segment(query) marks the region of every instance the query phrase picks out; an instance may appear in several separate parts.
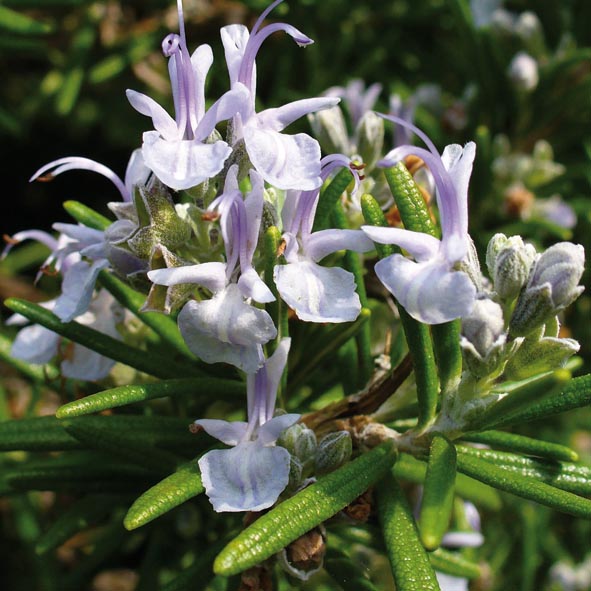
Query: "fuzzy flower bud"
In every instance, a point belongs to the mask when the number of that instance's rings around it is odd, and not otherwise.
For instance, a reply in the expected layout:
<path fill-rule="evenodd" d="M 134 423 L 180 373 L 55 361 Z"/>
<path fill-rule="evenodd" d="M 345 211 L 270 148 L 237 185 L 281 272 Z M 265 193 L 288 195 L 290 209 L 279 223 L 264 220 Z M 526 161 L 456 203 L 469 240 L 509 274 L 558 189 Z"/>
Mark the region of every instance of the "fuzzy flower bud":
<path fill-rule="evenodd" d="M 523 52 L 519 52 L 512 60 L 508 70 L 509 77 L 517 89 L 525 91 L 532 91 L 537 85 L 539 80 L 538 67 L 537 61 L 527 53 Z"/>
<path fill-rule="evenodd" d="M 520 236 L 516 236 L 508 238 L 502 234 L 496 234 L 489 243 L 487 250 L 486 261 L 488 269 L 496 291 L 500 298 L 504 300 L 510 300 L 516 297 L 527 280 L 536 255 L 535 247 L 524 244 Z"/>
<path fill-rule="evenodd" d="M 352 442 L 350 434 L 346 431 L 339 431 L 326 435 L 319 443 L 316 452 L 316 473 L 321 474 L 330 472 L 338 468 L 350 459 L 352 452 Z"/>
<path fill-rule="evenodd" d="M 381 156 L 384 142 L 384 120 L 372 111 L 368 111 L 363 116 L 358 125 L 357 131 L 358 135 L 358 152 L 368 169 L 372 169 L 377 161 Z"/>
<path fill-rule="evenodd" d="M 584 288 L 578 285 L 584 270 L 584 250 L 582 246 L 562 241 L 546 250 L 538 259 L 531 273 L 527 286 L 518 299 L 510 324 L 512 333 L 516 335 L 526 335 L 567 307 L 581 294 Z"/>
<path fill-rule="evenodd" d="M 462 331 L 461 346 L 464 354 L 464 358 L 469 370 L 475 375 L 480 377 L 491 373 L 498 367 L 502 360 L 502 355 L 506 341 L 506 336 L 504 325 L 503 311 L 499 305 L 490 299 L 476 300 L 470 314 L 462 319 Z"/>
<path fill-rule="evenodd" d="M 340 107 L 336 106 L 331 108 L 309 114 L 308 119 L 314 134 L 324 152 L 328 154 L 337 153 L 343 153 L 348 154 L 350 151 L 350 144 L 345 121 L 343 113 Z"/>

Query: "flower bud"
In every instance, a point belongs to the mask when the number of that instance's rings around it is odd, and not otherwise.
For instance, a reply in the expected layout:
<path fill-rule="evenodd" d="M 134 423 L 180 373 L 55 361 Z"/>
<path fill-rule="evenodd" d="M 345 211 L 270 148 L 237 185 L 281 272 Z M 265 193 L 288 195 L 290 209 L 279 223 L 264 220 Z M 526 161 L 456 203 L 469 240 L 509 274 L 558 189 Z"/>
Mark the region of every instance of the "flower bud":
<path fill-rule="evenodd" d="M 519 52 L 512 60 L 508 70 L 509 77 L 517 89 L 525 91 L 532 91 L 537 85 L 539 80 L 538 67 L 537 61 L 527 53 L 523 52 Z"/>
<path fill-rule="evenodd" d="M 381 157 L 384 143 L 384 120 L 372 111 L 367 111 L 361 119 L 357 127 L 358 141 L 357 151 L 366 165 L 367 170 L 372 169 L 379 158 Z"/>
<path fill-rule="evenodd" d="M 293 457 L 297 458 L 301 466 L 302 473 L 306 473 L 310 471 L 314 464 L 317 447 L 316 437 L 313 431 L 302 424 L 298 423 L 290 427 L 283 433 L 278 441 L 278 445 L 286 448 Z"/>
<path fill-rule="evenodd" d="M 323 151 L 329 154 L 336 153 L 342 153 L 349 154 L 351 148 L 349 140 L 345 121 L 343 113 L 340 107 L 336 106 L 331 108 L 316 112 L 308 115 L 308 119 L 312 128 L 315 137 L 318 141 Z"/>
<path fill-rule="evenodd" d="M 471 373 L 479 377 L 490 374 L 495 371 L 503 360 L 503 354 L 506 337 L 502 307 L 490 299 L 476 300 L 470 314 L 462 319 L 462 331 L 461 346 L 466 364 Z"/>
<path fill-rule="evenodd" d="M 510 325 L 512 334 L 519 335 L 527 335 L 573 302 L 582 292 L 584 288 L 578 285 L 584 270 L 584 250 L 582 246 L 562 241 L 546 250 L 538 259 L 531 273 L 527 286 L 518 299 Z"/>
<path fill-rule="evenodd" d="M 533 55 L 540 56 L 544 51 L 545 47 L 543 29 L 540 21 L 536 14 L 531 11 L 525 11 L 519 15 L 515 23 L 515 33 L 519 36 L 528 52 Z"/>
<path fill-rule="evenodd" d="M 315 461 L 317 474 L 321 474 L 330 472 L 338 468 L 350 459 L 352 452 L 352 442 L 350 434 L 346 431 L 338 431 L 326 435 L 319 443 L 317 448 Z"/>
<path fill-rule="evenodd" d="M 525 245 L 520 236 L 516 236 L 508 238 L 501 234 L 496 234 L 491 240 L 488 246 L 486 260 L 490 275 L 493 281 L 495 290 L 501 299 L 510 300 L 516 297 L 526 282 L 536 255 L 535 248 L 531 245 Z"/>

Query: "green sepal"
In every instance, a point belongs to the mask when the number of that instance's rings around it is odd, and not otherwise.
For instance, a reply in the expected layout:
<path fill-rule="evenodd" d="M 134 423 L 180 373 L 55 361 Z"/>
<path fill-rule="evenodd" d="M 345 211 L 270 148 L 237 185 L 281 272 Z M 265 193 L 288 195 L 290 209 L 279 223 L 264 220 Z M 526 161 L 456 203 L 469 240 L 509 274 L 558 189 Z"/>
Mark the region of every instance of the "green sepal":
<path fill-rule="evenodd" d="M 182 465 L 175 472 L 152 487 L 135 500 L 124 518 L 124 527 L 128 530 L 136 529 L 150 522 L 192 498 L 204 492 L 204 488 L 196 460 Z"/>
<path fill-rule="evenodd" d="M 535 478 L 553 486 L 572 493 L 585 496 L 591 495 L 591 467 L 579 464 L 541 460 L 507 452 L 485 449 L 474 448 L 469 446 L 457 446 L 458 454 L 466 455 L 486 461 L 511 472 L 519 474 L 524 477 Z"/>
<path fill-rule="evenodd" d="M 420 541 L 416 524 L 411 510 L 400 486 L 391 474 L 378 483 L 377 490 L 378 514 L 381 525 L 386 547 L 386 553 L 390 562 L 396 585 L 397 591 L 441 591 L 436 576 L 425 549 Z"/>
<path fill-rule="evenodd" d="M 59 517 L 38 540 L 35 546 L 36 554 L 44 554 L 60 546 L 76 534 L 101 521 L 112 512 L 114 506 L 122 497 L 111 495 L 89 495 L 77 501 L 63 513 Z"/>
<path fill-rule="evenodd" d="M 513 389 L 503 398 L 469 421 L 465 430 L 479 431 L 516 422 L 511 418 L 516 414 L 521 412 L 538 403 L 541 397 L 552 396 L 565 388 L 571 378 L 571 372 L 566 369 L 558 369 L 553 372 L 544 374 L 533 379 L 525 380 L 523 384 Z"/>
<path fill-rule="evenodd" d="M 245 392 L 245 385 L 238 381 L 215 378 L 196 378 L 192 379 L 167 380 L 154 383 L 122 386 L 97 393 L 61 406 L 56 412 L 56 417 L 60 419 L 91 414 L 126 405 L 169 396 L 173 397 L 194 394 L 205 393 L 209 397 L 222 398 L 239 396 Z"/>
<path fill-rule="evenodd" d="M 197 367 L 186 364 L 181 364 L 169 359 L 164 362 L 162 356 L 129 346 L 116 339 L 74 321 L 64 323 L 53 313 L 38 305 L 16 298 L 10 298 L 4 301 L 5 306 L 13 311 L 21 314 L 36 324 L 39 324 L 58 334 L 84 346 L 104 356 L 156 377 L 165 378 L 177 377 L 184 375 L 188 377 L 202 375 Z"/>
<path fill-rule="evenodd" d="M 0 334 L 0 359 L 11 366 L 22 374 L 36 383 L 45 383 L 53 381 L 59 377 L 60 371 L 55 365 L 50 363 L 41 365 L 30 364 L 24 361 L 15 358 L 11 356 L 12 341 L 4 335 Z"/>
<path fill-rule="evenodd" d="M 431 442 L 419 519 L 418 522 L 421 541 L 427 550 L 432 551 L 439 547 L 442 539 L 448 528 L 453 508 L 454 492 L 456 473 L 456 455 L 455 446 L 443 436 L 436 433 Z"/>
<path fill-rule="evenodd" d="M 379 591 L 377 587 L 365 576 L 364 569 L 357 566 L 346 553 L 334 548 L 329 548 L 324 561 L 324 567 L 330 576 L 339 586 L 344 591 Z"/>
<path fill-rule="evenodd" d="M 237 574 L 265 560 L 305 533 L 336 514 L 354 500 L 390 469 L 397 455 L 392 442 L 386 442 L 324 477 L 283 502 L 262 516 L 227 545 L 214 561 L 214 572 L 226 576 Z"/>
<path fill-rule="evenodd" d="M 414 179 L 402 161 L 392 167 L 384 169 L 384 173 L 389 186 L 399 211 L 402 222 L 405 228 L 412 231 L 424 233 L 437 238 L 437 230 L 431 218 L 429 210 L 421 192 Z"/>
<path fill-rule="evenodd" d="M 455 488 L 456 494 L 464 499 L 472 502 L 485 509 L 492 511 L 499 511 L 502 506 L 502 501 L 497 491 L 493 488 L 463 474 L 456 474 Z M 393 473 L 396 478 L 418 484 L 423 484 L 425 480 L 427 468 L 426 464 L 410 455 L 401 453 L 394 467 Z"/>
<path fill-rule="evenodd" d="M 110 272 L 102 270 L 99 275 L 99 282 L 123 307 L 129 310 L 142 322 L 149 327 L 168 345 L 178 352 L 194 362 L 195 357 L 185 343 L 174 319 L 164 314 L 157 312 L 143 312 L 142 308 L 146 301 L 146 296 L 127 285 Z"/>
<path fill-rule="evenodd" d="M 68 200 L 63 203 L 64 208 L 68 214 L 81 224 L 93 229 L 103 231 L 107 229 L 113 222 L 106 217 L 87 206 L 75 200 Z"/>
<path fill-rule="evenodd" d="M 469 433 L 462 436 L 461 440 L 487 445 L 504 450 L 532 455 L 559 461 L 576 462 L 579 458 L 578 454 L 573 450 L 565 446 L 551 442 L 543 441 L 517 434 L 500 431 L 491 430 L 478 433 Z"/>
<path fill-rule="evenodd" d="M 472 579 L 478 578 L 482 575 L 482 571 L 479 565 L 462 557 L 459 553 L 447 551 L 441 548 L 439 548 L 428 555 L 432 566 L 438 571 L 457 577 Z"/>
<path fill-rule="evenodd" d="M 458 470 L 469 476 L 496 488 L 523 498 L 534 501 L 565 513 L 584 518 L 591 518 L 591 500 L 560 489 L 533 478 L 523 476 L 518 473 L 499 467 L 494 464 L 476 457 L 458 453 L 457 463 Z"/>
<path fill-rule="evenodd" d="M 327 228 L 331 212 L 342 194 L 347 188 L 353 179 L 353 174 L 349 168 L 344 168 L 336 174 L 332 180 L 320 193 L 314 219 L 313 232 Z"/>

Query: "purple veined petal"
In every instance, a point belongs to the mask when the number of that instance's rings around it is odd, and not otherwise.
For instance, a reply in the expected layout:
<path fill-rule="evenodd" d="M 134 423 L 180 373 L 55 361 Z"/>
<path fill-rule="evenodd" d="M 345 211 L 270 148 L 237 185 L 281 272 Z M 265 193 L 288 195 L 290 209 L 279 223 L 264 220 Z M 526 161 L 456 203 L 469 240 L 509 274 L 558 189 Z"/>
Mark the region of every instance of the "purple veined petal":
<path fill-rule="evenodd" d="M 364 92 L 362 92 L 355 102 L 355 105 L 352 109 L 352 118 L 355 126 L 357 125 L 365 113 L 373 108 L 382 90 L 382 85 L 378 83 L 374 83 L 367 88 Z M 352 97 L 346 97 L 349 99 L 349 103 L 352 103 Z"/>
<path fill-rule="evenodd" d="M 82 157 L 65 157 L 51 162 L 43 166 L 34 173 L 28 181 L 31 182 L 41 178 L 47 180 L 59 175 L 70 170 L 86 170 L 97 173 L 107 178 L 114 184 L 121 194 L 124 201 L 130 201 L 130 195 L 125 185 L 118 175 L 109 168 L 93 160 Z"/>
<path fill-rule="evenodd" d="M 250 99 L 250 92 L 243 84 L 237 83 L 233 88 L 222 95 L 207 111 L 199 123 L 195 131 L 195 139 L 203 141 L 208 138 L 213 131 L 218 122 L 232 118 L 239 113 L 245 114 L 249 109 Z"/>
<path fill-rule="evenodd" d="M 250 170 L 251 189 L 244 199 L 244 206 L 246 217 L 246 225 L 247 227 L 246 238 L 245 261 L 241 260 L 241 264 L 246 263 L 251 264 L 253 256 L 257 246 L 264 205 L 264 181 L 261 175 L 255 170 Z"/>
<path fill-rule="evenodd" d="M 43 244 L 49 248 L 53 253 L 58 247 L 58 241 L 55 237 L 44 231 L 32 229 L 18 232 L 10 237 L 10 241 L 6 245 L 0 256 L 0 260 L 4 259 L 7 256 L 11 249 L 19 243 L 26 240 L 34 240 Z M 44 265 L 49 264 L 53 257 L 51 254 L 50 257 L 45 261 Z"/>
<path fill-rule="evenodd" d="M 59 341 L 59 335 L 39 325 L 33 325 L 24 328 L 19 331 L 12 345 L 11 352 L 11 356 L 20 360 L 35 364 L 43 364 L 48 362 L 57 354 Z"/>
<path fill-rule="evenodd" d="M 421 322 L 429 324 L 440 324 L 464 316 L 469 313 L 473 305 L 476 293 L 476 289 L 466 273 L 450 270 L 447 261 L 434 261 L 417 263 L 396 254 L 378 262 L 375 267 L 376 274 L 380 280 L 412 317 Z"/>
<path fill-rule="evenodd" d="M 158 285 L 170 286 L 182 284 L 197 284 L 215 293 L 222 290 L 226 285 L 226 264 L 221 262 L 208 262 L 206 263 L 170 268 L 153 270 L 148 272 L 148 278 L 154 283 Z"/>
<path fill-rule="evenodd" d="M 274 270 L 274 279 L 278 290 L 284 300 L 296 313 L 301 320 L 312 322 L 348 322 L 356 319 L 361 309 L 359 297 L 355 291 L 356 287 L 353 274 L 339 267 L 331 268 L 323 267 L 311 261 L 302 261 L 276 266 Z"/>
<path fill-rule="evenodd" d="M 257 114 L 257 119 L 259 123 L 263 128 L 279 132 L 295 121 L 308 114 L 311 113 L 334 107 L 339 103 L 339 99 L 334 97 L 320 97 L 300 100 L 289 103 L 280 107 L 267 109 Z"/>
<path fill-rule="evenodd" d="M 266 375 L 266 398 L 265 402 L 266 410 L 265 422 L 271 420 L 275 411 L 275 406 L 278 387 L 287 363 L 288 354 L 291 344 L 291 338 L 282 338 L 275 352 L 266 360 L 264 368 Z"/>
<path fill-rule="evenodd" d="M 312 190 L 319 187 L 322 183 L 320 175 L 320 147 L 317 141 L 306 134 L 287 135 L 268 130 L 259 129 L 251 125 L 245 125 L 244 130 L 244 138 L 247 152 L 253 165 L 266 181 L 278 188 L 285 189 Z"/>
<path fill-rule="evenodd" d="M 125 186 L 127 190 L 127 196 L 124 196 L 124 201 L 131 201 L 133 193 L 135 187 L 145 185 L 151 172 L 144 162 L 141 147 L 133 151 L 128 163 L 125 174 Z"/>
<path fill-rule="evenodd" d="M 423 233 L 397 228 L 392 228 L 372 226 L 362 226 L 361 229 L 372 241 L 382 244 L 394 244 L 406 250 L 419 262 L 423 262 L 436 257 L 442 243 L 434 237 Z"/>
<path fill-rule="evenodd" d="M 219 173 L 223 168 L 225 162 L 231 152 L 231 148 L 224 141 L 218 141 L 212 144 L 204 144 L 197 140 L 180 140 L 170 141 L 163 139 L 157 132 L 151 131 L 143 133 L 143 153 L 146 164 L 164 184 L 175 190 L 187 189 L 198 185 Z"/>
<path fill-rule="evenodd" d="M 139 112 L 144 115 L 151 117 L 155 130 L 167 140 L 174 140 L 182 138 L 182 132 L 179 130 L 175 121 L 156 101 L 144 94 L 128 89 L 125 94 L 132 106 Z"/>
<path fill-rule="evenodd" d="M 213 419 L 200 419 L 193 422 L 197 425 L 203 428 L 207 434 L 224 443 L 230 446 L 235 446 L 239 444 L 246 434 L 247 428 L 247 423 L 242 421 L 235 421 L 231 422 L 223 420 Z"/>
<path fill-rule="evenodd" d="M 470 531 L 466 531 L 462 532 L 459 531 L 455 532 L 448 532 L 443 536 L 442 545 L 450 548 L 479 547 L 484 543 L 484 537 L 480 532 Z"/>
<path fill-rule="evenodd" d="M 105 241 L 104 235 L 104 231 L 90 228 L 80 224 L 73 224 L 57 222 L 51 225 L 53 229 L 77 242 L 77 248 L 83 248 L 92 245 L 101 243 Z"/>
<path fill-rule="evenodd" d="M 223 342 L 236 345 L 251 346 L 265 343 L 277 335 L 276 329 L 268 313 L 245 303 L 239 289 L 236 284 L 230 284 L 223 290 L 214 295 L 213 299 L 197 302 L 191 301 L 185 305 L 179 316 L 179 323 L 182 316 L 203 332 L 217 338 Z"/>
<path fill-rule="evenodd" d="M 250 298 L 259 303 L 267 303 L 275 301 L 275 297 L 269 288 L 260 277 L 253 267 L 249 267 L 246 272 L 242 271 L 237 284 L 242 294 L 246 298 Z"/>
<path fill-rule="evenodd" d="M 214 450 L 207 453 L 198 461 L 206 493 L 216 512 L 260 511 L 273 505 L 288 483 L 289 475 L 290 455 L 286 449 L 279 447 L 265 447 L 257 441 L 242 443 L 228 450 Z"/>
<path fill-rule="evenodd" d="M 220 33 L 225 53 L 225 57 L 230 79 L 231 88 L 237 83 L 241 64 L 250 34 L 246 26 L 239 24 L 235 24 L 222 27 Z M 249 90 L 254 94 L 256 90 L 256 68 L 253 68 L 252 79 L 246 85 Z"/>
<path fill-rule="evenodd" d="M 83 261 L 78 262 L 74 264 L 65 272 L 61 287 L 62 291 L 61 295 L 57 298 L 54 310 L 55 315 L 63 322 L 68 322 L 87 311 L 91 301 L 96 281 L 101 270 L 107 268 L 110 264 L 105 260 L 99 260 L 90 265 Z"/>
<path fill-rule="evenodd" d="M 285 414 L 272 418 L 261 426 L 258 431 L 258 440 L 262 445 L 266 446 L 274 444 L 283 432 L 298 421 L 302 416 L 298 414 Z"/>
<path fill-rule="evenodd" d="M 298 190 L 291 189 L 291 190 L 286 191 L 284 203 L 281 212 L 281 218 L 284 232 L 297 233 L 298 228 L 294 227 L 294 223 L 296 219 L 296 215 L 298 210 L 300 197 L 302 192 Z"/>
<path fill-rule="evenodd" d="M 196 101 L 196 118 L 199 123 L 205 113 L 205 94 L 204 96 L 206 78 L 210 68 L 213 63 L 213 53 L 211 47 L 207 44 L 202 44 L 195 50 L 191 56 L 191 62 L 195 76 L 195 81 L 196 87 L 195 91 Z"/>
<path fill-rule="evenodd" d="M 367 252 L 374 249 L 373 241 L 369 238 L 360 230 L 334 229 L 323 230 L 312 233 L 306 240 L 304 246 L 306 256 L 317 262 L 329 254 L 345 249 L 357 252 Z"/>

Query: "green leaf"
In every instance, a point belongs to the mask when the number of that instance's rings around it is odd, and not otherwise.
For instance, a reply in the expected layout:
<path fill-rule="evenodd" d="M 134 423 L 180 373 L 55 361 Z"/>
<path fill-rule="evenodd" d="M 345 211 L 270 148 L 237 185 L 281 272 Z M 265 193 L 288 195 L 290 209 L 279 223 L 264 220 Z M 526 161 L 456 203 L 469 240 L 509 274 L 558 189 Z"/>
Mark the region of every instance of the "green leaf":
<path fill-rule="evenodd" d="M 392 167 L 384 169 L 384 173 L 389 186 L 399 211 L 402 222 L 405 228 L 409 230 L 424 233 L 434 237 L 438 237 L 436 228 L 432 220 L 428 207 L 418 186 L 402 161 Z"/>
<path fill-rule="evenodd" d="M 539 440 L 517 434 L 491 430 L 478 433 L 469 433 L 462 436 L 461 440 L 488 445 L 503 450 L 522 453 L 560 461 L 578 461 L 578 455 L 575 451 L 565 446 L 558 444 Z"/>
<path fill-rule="evenodd" d="M 63 426 L 54 416 L 44 416 L 27 419 L 23 419 L 0 422 L 0 451 L 11 451 L 15 450 L 32 451 L 56 451 L 82 448 L 81 444 L 64 430 Z"/>
<path fill-rule="evenodd" d="M 469 476 L 496 488 L 526 499 L 532 500 L 562 512 L 570 514 L 578 517 L 591 518 L 591 500 L 573 494 L 532 478 L 526 477 L 478 458 L 463 454 L 457 454 L 458 470 Z"/>
<path fill-rule="evenodd" d="M 218 399 L 235 398 L 245 393 L 245 385 L 241 382 L 216 378 L 195 378 L 191 379 L 167 380 L 154 383 L 122 386 L 94 394 L 61 406 L 56 413 L 57 418 L 65 418 L 91 414 L 118 407 L 168 396 L 179 396 L 203 393 L 208 397 Z"/>
<path fill-rule="evenodd" d="M 462 357 L 460 345 L 460 338 L 461 322 L 459 319 L 445 323 L 431 326 L 431 330 L 434 350 L 442 393 L 453 392 L 461 377 L 462 367 Z"/>
<path fill-rule="evenodd" d="M 479 565 L 464 558 L 459 553 L 447 551 L 440 548 L 428 554 L 432 567 L 446 574 L 458 577 L 470 579 L 475 579 L 482 576 L 482 571 Z"/>
<path fill-rule="evenodd" d="M 336 514 L 360 495 L 390 468 L 396 457 L 396 451 L 391 442 L 386 442 L 345 465 L 289 498 L 261 517 L 240 534 L 223 549 L 214 562 L 214 572 L 226 576 L 237 574 L 257 564 L 273 555 L 305 533 Z"/>
<path fill-rule="evenodd" d="M 464 499 L 471 501 L 480 506 L 491 511 L 499 511 L 503 505 L 499 495 L 495 489 L 463 474 L 457 474 L 456 479 L 455 488 L 456 494 Z M 427 467 L 425 463 L 405 453 L 401 453 L 394 467 L 393 473 L 396 478 L 408 481 L 417 484 L 423 484 L 425 480 Z"/>
<path fill-rule="evenodd" d="M 455 479 L 456 475 L 456 453 L 454 445 L 441 435 L 436 433 L 431 442 L 419 520 L 420 539 L 427 550 L 432 551 L 439 547 L 442 539 L 448 528 L 453 507 Z"/>
<path fill-rule="evenodd" d="M 392 568 L 397 591 L 440 591 L 436 576 L 425 550 L 420 541 L 414 517 L 402 490 L 393 476 L 389 475 L 377 485 L 378 514 L 386 546 L 386 552 Z"/>
<path fill-rule="evenodd" d="M 13 311 L 21 314 L 33 322 L 41 325 L 108 358 L 118 361 L 145 373 L 162 378 L 178 377 L 182 376 L 191 377 L 201 373 L 197 368 L 186 364 L 181 364 L 169 359 L 164 360 L 162 356 L 131 347 L 115 339 L 74 321 L 66 323 L 61 322 L 59 318 L 49 311 L 35 304 L 16 298 L 10 298 L 4 301 L 5 306 Z"/>
<path fill-rule="evenodd" d="M 204 492 L 204 488 L 196 460 L 180 466 L 177 471 L 149 489 L 136 500 L 128 511 L 124 519 L 124 525 L 127 530 L 132 530 L 140 527 L 159 517 L 190 499 Z"/>
<path fill-rule="evenodd" d="M 336 174 L 332 180 L 320 193 L 314 219 L 313 232 L 327 228 L 331 212 L 341 196 L 353 179 L 353 175 L 349 168 L 344 168 Z"/>
<path fill-rule="evenodd" d="M 162 342 L 170 346 L 174 352 L 179 353 L 194 363 L 195 357 L 186 344 L 174 319 L 162 313 L 156 312 L 143 312 L 142 308 L 146 301 L 146 296 L 130 287 L 110 272 L 104 270 L 99 273 L 99 281 L 123 307 L 129 310 L 142 322 L 160 336 Z"/>
<path fill-rule="evenodd" d="M 577 494 L 585 496 L 591 495 L 591 468 L 587 466 L 578 464 L 548 461 L 525 457 L 517 454 L 493 450 L 475 448 L 467 446 L 457 446 L 457 452 L 484 460 L 509 471 L 517 473 L 525 477 L 538 479 L 561 489 Z"/>
<path fill-rule="evenodd" d="M 114 222 L 85 205 L 77 201 L 69 200 L 63 203 L 64 208 L 68 214 L 81 224 L 93 229 L 104 231 Z"/>
<path fill-rule="evenodd" d="M 478 431 L 514 422 L 513 416 L 528 409 L 533 405 L 537 405 L 541 397 L 551 396 L 558 391 L 562 391 L 571 378 L 571 373 L 566 369 L 559 369 L 536 378 L 524 381 L 523 385 L 514 389 L 510 393 L 470 421 L 465 431 L 471 430 Z"/>
<path fill-rule="evenodd" d="M 37 554 L 44 554 L 60 546 L 76 534 L 101 521 L 113 511 L 113 507 L 121 497 L 110 495 L 90 495 L 79 500 L 57 518 L 50 527 L 37 541 L 35 548 Z"/>
<path fill-rule="evenodd" d="M 503 426 L 511 424 L 519 424 L 529 421 L 542 419 L 553 415 L 589 405 L 591 402 L 591 374 L 574 378 L 562 389 L 560 393 L 542 399 L 531 404 L 526 408 L 518 410 L 498 422 L 495 426 Z"/>
<path fill-rule="evenodd" d="M 39 34 L 46 34 L 52 31 L 53 27 L 49 24 L 40 22 L 24 14 L 0 5 L 0 28 L 10 33 L 34 35 Z"/>
<path fill-rule="evenodd" d="M 380 206 L 371 194 L 362 194 L 361 201 L 362 213 L 368 225 L 383 227 L 390 227 Z M 385 244 L 374 243 L 378 257 L 381 259 L 385 258 L 396 252 L 400 252 L 397 246 Z"/>

